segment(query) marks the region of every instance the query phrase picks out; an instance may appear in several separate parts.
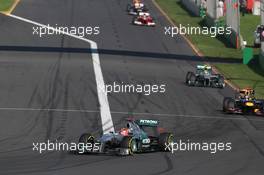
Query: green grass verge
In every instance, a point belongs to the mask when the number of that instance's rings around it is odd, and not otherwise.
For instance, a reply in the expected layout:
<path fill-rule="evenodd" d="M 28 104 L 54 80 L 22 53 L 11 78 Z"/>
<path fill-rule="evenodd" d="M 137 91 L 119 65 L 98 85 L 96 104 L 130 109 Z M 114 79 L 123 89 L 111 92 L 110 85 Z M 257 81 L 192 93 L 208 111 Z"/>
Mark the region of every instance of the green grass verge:
<path fill-rule="evenodd" d="M 9 10 L 12 6 L 12 4 L 16 1 L 14 0 L 0 0 L 0 11 L 5 11 Z"/>
<path fill-rule="evenodd" d="M 215 64 L 216 67 L 224 74 L 226 78 L 232 81 L 233 83 L 241 88 L 247 87 L 251 87 L 256 88 L 257 96 L 264 97 L 264 75 L 255 61 L 249 65 L 237 64 Z M 211 38 L 210 36 L 200 35 L 189 35 L 188 37 L 197 48 L 207 57 L 218 58 L 222 58 L 224 59 L 229 58 L 238 59 L 242 59 L 242 51 L 235 49 L 226 47 L 225 43 L 220 40 L 216 38 Z M 202 18 L 193 16 L 181 5 L 179 0 L 155 0 L 159 5 L 168 15 L 176 24 L 181 24 L 185 26 L 189 25 L 192 26 L 201 26 L 202 22 Z M 253 41 L 253 33 L 255 29 L 258 18 L 253 20 L 255 21 L 252 25 L 252 15 L 241 17 L 241 22 L 242 32 L 245 36 L 243 37 L 249 42 Z M 259 52 L 259 50 L 254 50 L 255 54 Z"/>
<path fill-rule="evenodd" d="M 241 51 L 231 48 L 226 48 L 225 43 L 217 39 L 213 38 L 208 35 L 209 36 L 201 35 L 189 35 L 188 38 L 190 38 L 193 44 L 195 44 L 199 50 L 201 50 L 205 56 L 214 57 L 218 57 L 234 58 L 241 59 L 242 56 Z M 156 0 L 156 1 L 160 6 L 176 24 L 181 24 L 185 26 L 189 25 L 194 27 L 199 26 L 201 27 L 201 25 L 203 22 L 202 18 L 198 17 L 194 17 L 189 14 L 180 4 L 180 0 Z"/>
<path fill-rule="evenodd" d="M 264 77 L 264 72 L 258 67 L 257 66 L 254 68 L 255 70 L 254 72 L 251 67 L 246 65 L 241 64 L 237 65 L 231 64 L 215 64 L 218 70 L 224 74 L 226 78 L 236 85 L 237 85 L 242 88 L 249 87 L 251 87 L 255 89 L 257 97 L 264 98 L 264 80 L 263 75 Z M 250 65 L 253 66 L 254 66 L 254 64 Z M 263 72 L 262 76 L 261 73 L 261 72 Z"/>
<path fill-rule="evenodd" d="M 240 23 L 241 29 L 240 28 L 241 33 L 242 37 L 243 35 L 243 39 L 247 41 L 248 45 L 252 45 L 253 47 L 254 36 L 254 32 L 258 24 L 259 26 L 261 19 L 261 17 L 259 16 L 252 15 L 250 14 L 246 14 L 245 16 L 242 16 L 240 17 L 241 21 Z"/>

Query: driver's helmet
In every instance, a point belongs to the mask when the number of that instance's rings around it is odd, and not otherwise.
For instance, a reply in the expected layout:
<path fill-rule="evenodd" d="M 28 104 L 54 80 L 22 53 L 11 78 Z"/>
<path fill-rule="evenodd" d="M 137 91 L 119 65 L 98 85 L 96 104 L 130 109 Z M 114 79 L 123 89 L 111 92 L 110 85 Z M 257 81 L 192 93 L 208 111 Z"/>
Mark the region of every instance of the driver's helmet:
<path fill-rule="evenodd" d="M 206 67 L 204 70 L 204 74 L 207 75 L 211 74 L 210 73 L 208 69 Z"/>
<path fill-rule="evenodd" d="M 120 130 L 120 134 L 123 136 L 128 136 L 129 134 L 129 129 L 127 128 L 123 128 Z"/>
<path fill-rule="evenodd" d="M 206 65 L 204 65 L 204 69 L 203 72 L 205 75 L 209 75 L 210 73 L 210 68 L 211 70 L 210 66 Z"/>
<path fill-rule="evenodd" d="M 143 13 L 142 16 L 143 19 L 147 19 L 149 15 L 147 13 Z"/>
<path fill-rule="evenodd" d="M 245 97 L 243 97 L 247 100 L 250 100 L 250 96 L 249 95 L 245 95 Z"/>

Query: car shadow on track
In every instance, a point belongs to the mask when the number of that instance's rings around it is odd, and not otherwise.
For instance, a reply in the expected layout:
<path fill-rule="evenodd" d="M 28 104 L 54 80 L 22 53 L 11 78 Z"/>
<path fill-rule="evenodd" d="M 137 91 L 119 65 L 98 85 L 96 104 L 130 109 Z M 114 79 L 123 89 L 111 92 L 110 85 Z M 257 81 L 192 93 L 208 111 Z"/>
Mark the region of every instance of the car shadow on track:
<path fill-rule="evenodd" d="M 97 53 L 105 55 L 129 56 L 133 57 L 150 58 L 165 59 L 169 59 L 187 61 L 199 62 L 203 61 L 211 63 L 227 63 L 242 64 L 242 59 L 228 58 L 205 57 L 201 57 L 193 55 L 193 56 L 188 55 L 172 54 L 165 53 L 149 52 L 137 51 L 121 50 L 105 49 L 91 50 L 93 49 L 81 48 L 51 47 L 44 47 L 24 46 L 0 46 L 0 51 L 7 51 L 28 52 L 57 52 L 64 53 L 62 52 L 69 53 Z"/>

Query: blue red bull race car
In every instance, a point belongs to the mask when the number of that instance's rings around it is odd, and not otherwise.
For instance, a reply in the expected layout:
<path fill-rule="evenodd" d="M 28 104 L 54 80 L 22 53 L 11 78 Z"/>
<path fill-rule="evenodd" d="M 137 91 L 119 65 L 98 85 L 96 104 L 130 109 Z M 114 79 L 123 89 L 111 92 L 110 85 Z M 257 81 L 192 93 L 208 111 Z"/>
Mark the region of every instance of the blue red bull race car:
<path fill-rule="evenodd" d="M 223 110 L 225 113 L 234 114 L 246 114 L 251 115 L 264 116 L 264 100 L 255 98 L 255 92 L 253 89 L 249 88 L 245 88 L 245 89 L 240 90 L 238 94 L 237 94 L 235 98 L 229 97 L 225 97 L 223 101 Z"/>

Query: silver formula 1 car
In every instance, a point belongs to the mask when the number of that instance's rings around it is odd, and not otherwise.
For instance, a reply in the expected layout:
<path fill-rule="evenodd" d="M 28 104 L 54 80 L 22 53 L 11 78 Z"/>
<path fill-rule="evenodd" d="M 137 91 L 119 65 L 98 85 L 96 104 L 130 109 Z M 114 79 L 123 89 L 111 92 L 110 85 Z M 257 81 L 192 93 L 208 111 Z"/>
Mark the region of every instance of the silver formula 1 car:
<path fill-rule="evenodd" d="M 167 132 L 163 129 L 158 127 L 159 122 L 156 120 L 147 120 L 143 119 L 139 120 L 133 120 L 129 119 L 131 120 L 127 120 L 127 127 L 123 128 L 118 132 L 112 132 L 105 134 L 103 134 L 100 138 L 96 139 L 95 137 L 90 134 L 85 133 L 79 138 L 79 143 L 85 144 L 89 144 L 94 146 L 94 148 L 84 152 L 88 153 L 95 153 L 112 154 L 125 156 L 134 154 L 135 153 L 149 152 L 158 151 L 170 151 L 165 148 L 172 144 L 173 140 L 173 135 Z"/>
<path fill-rule="evenodd" d="M 223 88 L 225 87 L 225 83 L 224 78 L 222 75 L 218 74 L 214 74 L 212 71 L 212 67 L 207 65 L 197 65 L 196 69 L 196 73 L 192 72 L 188 72 L 186 76 L 186 80 L 185 81 L 188 86 L 192 86 L 207 87 L 219 88 Z"/>

